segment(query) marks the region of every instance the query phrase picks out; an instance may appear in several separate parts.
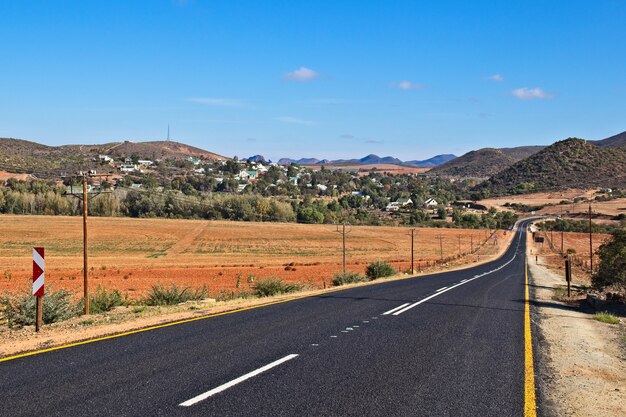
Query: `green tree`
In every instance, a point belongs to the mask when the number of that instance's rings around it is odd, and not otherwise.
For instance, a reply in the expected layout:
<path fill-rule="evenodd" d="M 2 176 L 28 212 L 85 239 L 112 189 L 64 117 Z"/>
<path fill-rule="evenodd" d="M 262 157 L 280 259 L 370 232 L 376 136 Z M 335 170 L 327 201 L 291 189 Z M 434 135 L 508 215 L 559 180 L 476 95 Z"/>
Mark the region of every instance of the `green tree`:
<path fill-rule="evenodd" d="M 626 290 L 626 228 L 621 228 L 614 231 L 610 240 L 600 246 L 598 252 L 600 259 L 600 264 L 597 272 L 593 275 L 592 280 L 594 287 L 602 289 L 603 288 L 614 285 L 622 290 Z"/>

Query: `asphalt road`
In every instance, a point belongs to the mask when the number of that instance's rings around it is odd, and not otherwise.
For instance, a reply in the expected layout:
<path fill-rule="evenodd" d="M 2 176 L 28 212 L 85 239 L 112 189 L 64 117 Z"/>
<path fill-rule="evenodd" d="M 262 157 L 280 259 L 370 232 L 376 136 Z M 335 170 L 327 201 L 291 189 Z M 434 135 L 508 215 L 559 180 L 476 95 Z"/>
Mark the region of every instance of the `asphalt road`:
<path fill-rule="evenodd" d="M 398 416 L 523 416 L 524 407 L 524 346 L 525 234 L 518 231 L 509 250 L 499 260 L 469 269 L 351 289 L 235 313 L 0 363 L 0 416 Z"/>

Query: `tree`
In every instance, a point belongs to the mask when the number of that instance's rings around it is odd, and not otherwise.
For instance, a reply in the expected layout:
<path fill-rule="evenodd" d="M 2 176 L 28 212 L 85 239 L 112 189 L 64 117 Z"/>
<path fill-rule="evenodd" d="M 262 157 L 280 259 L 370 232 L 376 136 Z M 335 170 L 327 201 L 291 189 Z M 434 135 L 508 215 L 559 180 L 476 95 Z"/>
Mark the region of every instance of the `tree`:
<path fill-rule="evenodd" d="M 622 290 L 626 290 L 626 228 L 619 228 L 612 233 L 612 239 L 601 245 L 597 253 L 600 258 L 600 264 L 598 270 L 592 277 L 592 282 L 595 287 L 600 289 L 614 285 Z"/>
<path fill-rule="evenodd" d="M 437 210 L 437 214 L 440 220 L 446 220 L 447 216 L 447 212 L 444 206 L 439 206 Z"/>

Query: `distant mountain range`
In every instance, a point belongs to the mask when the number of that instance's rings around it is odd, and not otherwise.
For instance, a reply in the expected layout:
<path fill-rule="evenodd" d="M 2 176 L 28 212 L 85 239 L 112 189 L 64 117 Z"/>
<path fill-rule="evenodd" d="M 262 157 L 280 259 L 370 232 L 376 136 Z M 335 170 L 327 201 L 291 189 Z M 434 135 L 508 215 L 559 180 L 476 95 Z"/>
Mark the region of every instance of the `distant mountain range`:
<path fill-rule="evenodd" d="M 397 158 L 391 156 L 381 157 L 375 154 L 371 154 L 359 159 L 340 159 L 334 160 L 311 158 L 292 159 L 290 158 L 282 158 L 277 162 L 282 165 L 288 165 L 294 163 L 301 165 L 360 165 L 383 164 L 388 164 L 405 165 L 419 167 L 433 167 L 458 157 L 454 155 L 448 154 L 435 156 L 426 160 L 421 160 L 403 161 Z M 250 161 L 266 160 L 260 155 L 256 155 L 247 159 Z"/>

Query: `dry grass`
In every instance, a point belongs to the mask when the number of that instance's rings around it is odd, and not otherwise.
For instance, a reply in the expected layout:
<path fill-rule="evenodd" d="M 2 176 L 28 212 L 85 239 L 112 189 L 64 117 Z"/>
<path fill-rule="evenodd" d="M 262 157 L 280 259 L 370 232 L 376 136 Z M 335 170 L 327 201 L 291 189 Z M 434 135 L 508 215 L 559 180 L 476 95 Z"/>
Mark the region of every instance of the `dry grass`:
<path fill-rule="evenodd" d="M 313 288 L 329 285 L 333 275 L 341 269 L 341 236 L 332 225 L 304 225 L 298 224 L 119 218 L 89 218 L 89 273 L 91 285 L 128 292 L 130 297 L 142 296 L 155 284 L 199 287 L 205 284 L 212 296 L 221 290 L 234 291 L 250 290 L 252 283 L 246 279 L 252 274 L 259 280 L 274 275 L 288 282 L 306 284 Z M 80 217 L 42 216 L 0 216 L 0 291 L 28 288 L 30 284 L 32 269 L 32 246 L 44 246 L 46 250 L 46 284 L 75 291 L 82 289 L 82 223 Z M 404 271 L 410 268 L 410 241 L 407 228 L 358 226 L 353 228 L 347 239 L 348 270 L 363 273 L 368 263 L 379 259 L 391 263 L 395 269 Z M 444 257 L 454 258 L 458 253 L 458 235 L 461 235 L 461 252 L 470 252 L 470 235 L 475 247 L 486 238 L 488 232 L 480 230 L 435 229 L 417 229 L 415 247 L 416 261 L 423 268 L 440 258 L 438 236 L 443 236 Z M 500 232 L 500 246 L 484 245 L 477 254 L 454 262 L 473 262 L 479 257 L 495 253 L 504 243 L 504 232 Z"/>

